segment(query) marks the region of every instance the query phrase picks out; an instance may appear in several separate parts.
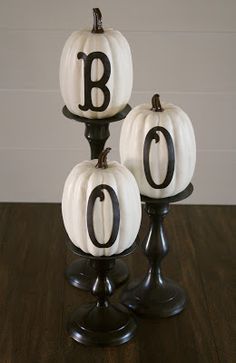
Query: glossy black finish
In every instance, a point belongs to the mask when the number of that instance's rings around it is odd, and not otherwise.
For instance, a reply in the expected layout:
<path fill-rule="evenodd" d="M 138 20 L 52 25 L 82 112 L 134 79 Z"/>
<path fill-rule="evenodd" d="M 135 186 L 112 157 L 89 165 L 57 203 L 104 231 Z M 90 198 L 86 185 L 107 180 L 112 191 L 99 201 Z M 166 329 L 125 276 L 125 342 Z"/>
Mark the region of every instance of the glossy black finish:
<path fill-rule="evenodd" d="M 193 189 L 192 183 L 183 192 L 173 197 L 160 199 L 153 199 L 142 196 L 142 200 L 145 204 L 145 209 L 150 218 L 150 223 L 148 232 L 142 243 L 142 249 L 149 262 L 148 270 L 143 280 L 131 282 L 121 295 L 122 303 L 143 317 L 167 317 L 178 314 L 184 309 L 186 302 L 185 292 L 178 284 L 162 276 L 161 265 L 162 259 L 168 254 L 168 241 L 164 232 L 163 221 L 169 210 L 169 201 L 176 202 L 186 198 L 192 193 Z"/>
<path fill-rule="evenodd" d="M 102 119 L 90 119 L 76 115 L 70 112 L 66 106 L 63 107 L 62 112 L 67 118 L 72 119 L 76 121 L 81 122 L 86 124 L 90 124 L 95 125 L 93 124 L 101 125 L 108 124 L 119 121 L 125 118 L 130 111 L 131 110 L 131 106 L 127 104 L 122 111 L 111 117 Z M 99 130 L 98 133 L 100 133 Z"/>
<path fill-rule="evenodd" d="M 110 123 L 117 122 L 124 119 L 131 109 L 131 105 L 126 105 L 126 107 L 120 112 L 112 117 L 105 119 L 88 119 L 71 113 L 66 106 L 63 107 L 62 112 L 68 118 L 85 124 L 85 136 L 90 146 L 91 159 L 97 159 L 99 155 L 103 150 L 106 142 L 110 135 L 109 128 Z M 96 278 L 96 273 L 91 267 L 87 260 L 79 259 L 68 266 L 65 272 L 66 278 L 71 285 L 86 291 L 90 291 Z M 114 268 L 109 272 L 109 276 L 115 285 L 117 287 L 126 282 L 128 278 L 129 274 L 127 266 L 123 261 L 116 259 Z"/>
<path fill-rule="evenodd" d="M 85 130 L 84 135 L 88 142 L 90 146 L 90 149 L 91 159 L 97 159 L 99 155 L 103 150 L 105 146 L 106 142 L 110 136 L 109 125 L 109 123 L 103 123 L 99 124 L 95 123 L 85 123 Z"/>
<path fill-rule="evenodd" d="M 76 247 L 71 247 L 82 257 L 88 258 L 91 266 L 95 271 L 97 277 L 94 283 L 91 291 L 92 295 L 96 297 L 96 302 L 83 305 L 78 308 L 72 315 L 67 325 L 67 330 L 70 336 L 76 341 L 85 345 L 93 345 L 110 346 L 123 344 L 128 341 L 134 336 L 137 325 L 135 318 L 129 310 L 120 304 L 111 304 L 109 300 L 110 297 L 114 292 L 115 287 L 112 281 L 109 277 L 109 271 L 113 269 L 115 264 L 115 259 L 118 257 L 126 256 L 132 252 L 135 247 L 135 243 L 131 248 L 118 255 L 114 255 L 106 257 L 96 257 L 89 254 L 86 254 Z"/>

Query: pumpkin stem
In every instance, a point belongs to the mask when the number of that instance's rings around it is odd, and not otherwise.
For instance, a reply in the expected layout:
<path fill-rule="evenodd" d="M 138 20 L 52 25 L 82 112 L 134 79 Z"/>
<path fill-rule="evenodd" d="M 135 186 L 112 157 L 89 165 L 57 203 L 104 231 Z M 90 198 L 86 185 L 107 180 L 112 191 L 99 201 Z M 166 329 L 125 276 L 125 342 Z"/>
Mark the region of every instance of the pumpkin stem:
<path fill-rule="evenodd" d="M 162 107 L 161 103 L 160 102 L 160 96 L 159 94 L 155 94 L 152 98 L 152 106 L 151 110 L 155 111 L 156 112 L 162 112 L 165 110 Z"/>
<path fill-rule="evenodd" d="M 94 21 L 93 26 L 92 33 L 104 33 L 104 30 L 102 24 L 102 16 L 101 12 L 99 8 L 93 8 L 93 13 Z"/>
<path fill-rule="evenodd" d="M 101 168 L 104 169 L 108 168 L 107 157 L 108 154 L 111 150 L 111 148 L 109 147 L 107 148 L 101 152 L 98 158 L 98 161 L 95 167 L 97 168 Z"/>

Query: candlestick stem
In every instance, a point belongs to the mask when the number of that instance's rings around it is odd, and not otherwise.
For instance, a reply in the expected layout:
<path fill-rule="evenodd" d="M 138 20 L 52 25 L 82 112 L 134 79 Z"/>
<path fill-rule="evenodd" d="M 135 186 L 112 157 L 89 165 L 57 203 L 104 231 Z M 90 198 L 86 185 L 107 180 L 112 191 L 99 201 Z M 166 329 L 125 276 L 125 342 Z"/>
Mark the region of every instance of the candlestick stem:
<path fill-rule="evenodd" d="M 99 155 L 103 150 L 105 146 L 106 142 L 110 135 L 109 127 L 109 123 L 103 124 L 102 122 L 101 125 L 97 124 L 93 124 L 92 122 L 90 123 L 86 123 L 85 126 L 85 132 L 84 134 L 90 146 L 90 149 L 91 159 L 96 159 L 100 156 Z"/>
<path fill-rule="evenodd" d="M 157 208 L 150 203 L 150 204 L 147 203 L 145 208 L 150 218 L 150 224 L 149 231 L 147 236 L 144 240 L 142 244 L 142 248 L 144 253 L 147 257 L 149 261 L 150 265 L 149 274 L 149 279 L 158 284 L 162 285 L 164 281 L 162 276 L 161 269 L 161 262 L 163 258 L 167 255 L 168 251 L 168 242 L 166 237 L 164 231 L 163 221 L 165 216 L 169 210 L 169 205 L 165 204 L 161 205 Z"/>

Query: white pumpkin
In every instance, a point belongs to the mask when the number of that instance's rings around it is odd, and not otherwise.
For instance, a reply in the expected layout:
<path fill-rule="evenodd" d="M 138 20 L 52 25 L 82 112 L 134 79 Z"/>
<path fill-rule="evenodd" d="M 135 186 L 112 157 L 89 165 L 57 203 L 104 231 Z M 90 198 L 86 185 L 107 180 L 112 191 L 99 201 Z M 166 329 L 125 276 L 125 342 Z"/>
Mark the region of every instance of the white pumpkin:
<path fill-rule="evenodd" d="M 125 108 L 130 99 L 133 81 L 133 71 L 131 51 L 128 43 L 124 36 L 118 31 L 111 29 L 103 29 L 100 9 L 93 9 L 94 15 L 94 26 L 92 30 L 86 29 L 72 33 L 66 42 L 61 56 L 60 67 L 60 83 L 61 93 L 65 103 L 70 112 L 77 115 L 88 118 L 97 119 L 111 117 Z"/>
<path fill-rule="evenodd" d="M 195 167 L 196 157 L 196 148 L 194 132 L 191 122 L 187 114 L 178 106 L 168 103 L 160 103 L 159 95 L 154 95 L 152 99 L 152 104 L 143 104 L 136 107 L 128 114 L 123 123 L 120 139 L 120 151 L 121 163 L 127 167 L 132 172 L 135 177 L 142 195 L 152 198 L 163 198 L 175 195 L 185 189 L 191 181 Z"/>
<path fill-rule="evenodd" d="M 139 190 L 135 179 L 129 170 L 116 161 L 110 161 L 107 165 L 106 156 L 110 149 L 108 148 L 100 155 L 99 160 L 85 161 L 80 163 L 73 168 L 66 180 L 63 192 L 62 203 L 62 212 L 65 228 L 73 244 L 85 252 L 97 256 L 107 256 L 120 253 L 131 246 L 135 240 L 139 230 L 141 219 L 141 207 Z"/>

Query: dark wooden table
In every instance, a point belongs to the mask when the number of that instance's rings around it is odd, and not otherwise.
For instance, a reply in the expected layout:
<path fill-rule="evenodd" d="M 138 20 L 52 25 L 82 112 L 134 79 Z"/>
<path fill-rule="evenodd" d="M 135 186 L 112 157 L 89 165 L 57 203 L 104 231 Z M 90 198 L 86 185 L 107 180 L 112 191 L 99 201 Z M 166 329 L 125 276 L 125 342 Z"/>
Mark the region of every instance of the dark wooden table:
<path fill-rule="evenodd" d="M 63 226 L 59 204 L 18 204 L 2 203 L 0 207 L 0 363 L 62 363 L 83 363 L 102 362 L 119 363 L 186 362 L 190 363 L 219 362 L 236 363 L 235 346 L 235 295 L 233 289 L 233 281 L 235 277 L 236 245 L 236 207 L 228 206 L 172 206 L 171 211 L 166 220 L 166 229 L 170 242 L 171 250 L 163 265 L 165 274 L 179 282 L 186 289 L 188 296 L 188 305 L 184 312 L 175 317 L 155 320 L 139 320 L 139 329 L 135 338 L 123 346 L 108 348 L 85 347 L 75 342 L 67 336 L 64 328 L 69 314 L 80 304 L 92 299 L 89 293 L 80 291 L 70 286 L 64 279 L 65 267 L 75 258 L 65 247 L 66 234 Z M 135 253 L 126 259 L 131 272 L 131 277 L 142 275 L 146 268 L 146 261 L 138 249 Z M 144 216 L 140 234 L 141 239 L 147 230 L 148 217 Z M 119 298 L 119 289 L 114 298 Z"/>

